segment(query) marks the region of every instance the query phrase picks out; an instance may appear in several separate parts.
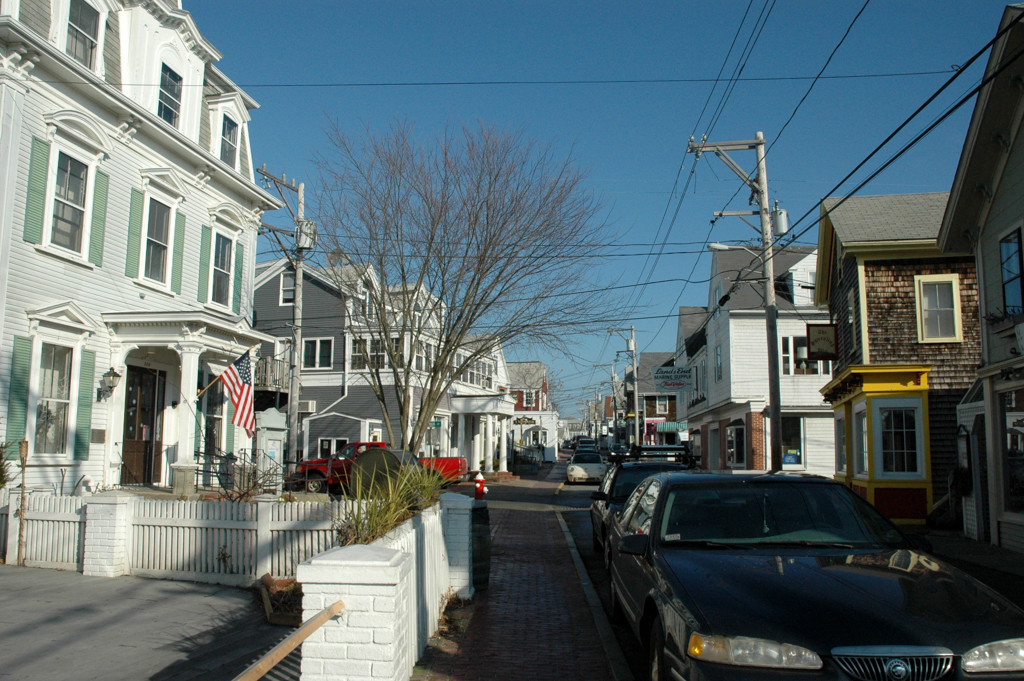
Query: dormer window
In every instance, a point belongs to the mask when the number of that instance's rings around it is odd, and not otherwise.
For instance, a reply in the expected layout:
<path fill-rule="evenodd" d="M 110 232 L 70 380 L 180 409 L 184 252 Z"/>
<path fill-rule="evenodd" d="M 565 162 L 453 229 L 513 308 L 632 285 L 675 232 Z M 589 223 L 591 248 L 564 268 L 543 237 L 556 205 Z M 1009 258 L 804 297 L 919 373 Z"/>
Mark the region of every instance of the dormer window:
<path fill-rule="evenodd" d="M 232 119 L 225 115 L 223 119 L 221 142 L 221 151 L 220 156 L 222 161 L 234 168 L 236 164 L 238 145 L 238 125 Z"/>
<path fill-rule="evenodd" d="M 174 127 L 178 126 L 181 110 L 182 88 L 182 77 L 165 64 L 161 66 L 160 89 L 157 112 L 160 117 Z"/>
<path fill-rule="evenodd" d="M 83 0 L 70 0 L 66 53 L 89 69 L 94 69 L 99 36 L 99 12 Z"/>

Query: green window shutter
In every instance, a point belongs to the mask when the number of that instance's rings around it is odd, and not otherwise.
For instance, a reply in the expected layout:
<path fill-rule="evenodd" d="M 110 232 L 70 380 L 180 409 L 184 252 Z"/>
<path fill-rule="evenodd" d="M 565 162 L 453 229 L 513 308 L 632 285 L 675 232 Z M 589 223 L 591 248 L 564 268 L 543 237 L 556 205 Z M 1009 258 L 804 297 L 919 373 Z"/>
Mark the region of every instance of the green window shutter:
<path fill-rule="evenodd" d="M 208 300 L 209 276 L 211 252 L 212 231 L 210 227 L 203 225 L 201 233 L 200 265 L 198 283 L 198 301 L 205 304 Z"/>
<path fill-rule="evenodd" d="M 95 382 L 95 351 L 82 351 L 76 420 L 74 455 L 74 460 L 88 460 L 91 430 L 91 421 L 93 398 L 93 389 Z"/>
<path fill-rule="evenodd" d="M 127 257 L 125 273 L 128 278 L 138 278 L 141 248 L 144 196 L 142 192 L 133 188 L 131 194 L 128 230 Z"/>
<path fill-rule="evenodd" d="M 177 294 L 181 294 L 182 273 L 185 236 L 185 215 L 179 211 L 176 215 L 176 222 L 174 242 L 172 269 L 172 291 Z"/>
<path fill-rule="evenodd" d="M 241 296 L 242 274 L 244 262 L 244 246 L 240 242 L 236 242 L 234 269 L 233 295 L 232 308 L 236 314 L 240 313 L 241 303 Z"/>
<path fill-rule="evenodd" d="M 33 137 L 31 143 L 25 216 L 23 228 L 23 237 L 26 242 L 37 244 L 41 244 L 43 239 L 45 205 L 46 201 L 46 189 L 50 149 L 50 145 L 43 140 Z"/>
<path fill-rule="evenodd" d="M 106 218 L 109 176 L 101 172 L 97 172 L 95 176 L 93 196 L 93 207 L 90 231 L 89 261 L 97 266 L 102 266 L 105 231 L 105 222 Z"/>
<path fill-rule="evenodd" d="M 32 342 L 30 338 L 14 336 L 12 365 L 8 397 L 8 407 L 5 440 L 8 446 L 5 458 L 18 458 L 18 453 L 17 443 L 26 437 L 26 423 L 29 381 L 31 362 Z"/>
<path fill-rule="evenodd" d="M 235 410 L 230 398 L 225 398 L 225 420 L 224 425 L 226 438 L 225 451 L 228 453 L 234 453 L 234 443 L 235 427 L 233 424 Z"/>

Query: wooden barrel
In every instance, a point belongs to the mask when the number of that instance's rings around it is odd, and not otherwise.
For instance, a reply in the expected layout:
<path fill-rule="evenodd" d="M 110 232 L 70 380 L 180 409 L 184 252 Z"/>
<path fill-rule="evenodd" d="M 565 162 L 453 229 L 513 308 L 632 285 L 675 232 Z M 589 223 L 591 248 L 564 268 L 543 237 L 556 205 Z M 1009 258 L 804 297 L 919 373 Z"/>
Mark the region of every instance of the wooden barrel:
<path fill-rule="evenodd" d="M 472 553 L 473 569 L 472 574 L 474 590 L 487 590 L 489 581 L 491 548 L 489 521 L 489 512 L 485 501 L 476 501 L 472 513 Z"/>

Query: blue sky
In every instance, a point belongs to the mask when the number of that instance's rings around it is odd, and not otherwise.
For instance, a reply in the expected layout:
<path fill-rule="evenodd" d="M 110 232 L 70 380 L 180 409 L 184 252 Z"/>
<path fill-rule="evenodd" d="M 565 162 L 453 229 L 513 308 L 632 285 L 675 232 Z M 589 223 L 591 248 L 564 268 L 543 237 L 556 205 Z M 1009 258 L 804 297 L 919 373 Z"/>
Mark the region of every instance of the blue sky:
<path fill-rule="evenodd" d="M 312 157 L 322 144 L 328 117 L 353 134 L 403 119 L 428 136 L 448 124 L 479 122 L 524 130 L 528 136 L 571 153 L 589 176 L 589 187 L 603 203 L 612 234 L 608 243 L 623 243 L 594 265 L 608 284 L 636 285 L 636 302 L 608 326 L 635 326 L 640 351 L 674 351 L 677 306 L 706 304 L 710 256 L 700 250 L 705 241 L 754 240 L 760 236 L 736 217 L 709 224 L 714 210 L 746 210 L 749 193 L 721 162 L 709 156 L 697 163 L 685 152 L 689 136 L 707 134 L 710 141 L 748 140 L 761 130 L 771 146 L 767 158 L 770 200 L 787 209 L 794 224 L 880 143 L 995 34 L 1005 3 L 988 0 L 853 0 L 726 0 L 707 2 L 317 1 L 271 2 L 264 0 L 183 0 L 202 33 L 225 56 L 217 66 L 261 104 L 250 125 L 254 161 L 272 173 L 312 181 Z M 968 103 L 859 192 L 865 194 L 949 191 L 974 101 Z M 563 416 L 575 416 L 582 401 L 609 390 L 607 366 L 625 346 L 620 336 L 602 334 L 574 339 L 572 359 L 537 350 L 510 351 L 510 359 L 546 361 L 561 389 L 556 396 Z M 836 194 L 846 193 L 979 82 L 983 58 Z M 752 151 L 732 155 L 748 171 L 755 167 Z M 288 216 L 282 211 L 264 219 L 287 228 Z M 842 39 L 821 80 L 811 83 Z M 742 62 L 741 80 L 726 88 Z M 266 242 L 261 259 L 275 255 Z M 816 242 L 814 228 L 801 241 Z M 617 370 L 621 378 L 625 356 L 620 354 Z"/>

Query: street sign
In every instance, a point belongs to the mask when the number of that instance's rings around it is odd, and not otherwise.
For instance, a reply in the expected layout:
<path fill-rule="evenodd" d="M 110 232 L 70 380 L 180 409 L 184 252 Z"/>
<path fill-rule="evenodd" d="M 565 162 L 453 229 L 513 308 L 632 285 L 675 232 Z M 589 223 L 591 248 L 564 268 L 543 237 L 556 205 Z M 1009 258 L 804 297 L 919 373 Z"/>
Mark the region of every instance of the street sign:
<path fill-rule="evenodd" d="M 442 423 L 440 420 L 435 420 L 430 423 L 431 427 L 437 428 L 441 427 Z"/>
<path fill-rule="evenodd" d="M 682 367 L 653 367 L 651 371 L 655 386 L 655 391 L 659 393 L 672 393 L 684 390 L 692 387 L 693 375 L 693 368 L 688 366 Z"/>
<path fill-rule="evenodd" d="M 532 425 L 536 424 L 535 419 L 527 417 L 519 417 L 513 420 L 514 425 Z"/>

